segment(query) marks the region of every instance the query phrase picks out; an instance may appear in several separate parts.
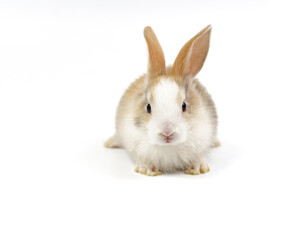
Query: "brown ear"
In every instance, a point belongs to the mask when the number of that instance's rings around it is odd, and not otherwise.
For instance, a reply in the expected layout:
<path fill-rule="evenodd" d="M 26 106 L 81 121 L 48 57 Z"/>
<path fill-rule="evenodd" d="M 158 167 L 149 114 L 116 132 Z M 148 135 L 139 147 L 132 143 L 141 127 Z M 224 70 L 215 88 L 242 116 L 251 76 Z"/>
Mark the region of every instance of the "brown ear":
<path fill-rule="evenodd" d="M 191 78 L 194 78 L 196 74 L 200 71 L 208 54 L 210 38 L 211 30 L 211 25 L 209 25 L 205 28 L 186 43 L 180 51 L 173 65 L 172 70 L 172 74 L 183 77 L 187 76 Z"/>
<path fill-rule="evenodd" d="M 149 54 L 149 64 L 148 71 L 149 75 L 154 76 L 156 76 L 161 75 L 165 73 L 165 61 L 164 54 L 157 38 L 151 27 L 147 26 L 144 30 L 144 36 L 146 40 L 148 46 Z"/>

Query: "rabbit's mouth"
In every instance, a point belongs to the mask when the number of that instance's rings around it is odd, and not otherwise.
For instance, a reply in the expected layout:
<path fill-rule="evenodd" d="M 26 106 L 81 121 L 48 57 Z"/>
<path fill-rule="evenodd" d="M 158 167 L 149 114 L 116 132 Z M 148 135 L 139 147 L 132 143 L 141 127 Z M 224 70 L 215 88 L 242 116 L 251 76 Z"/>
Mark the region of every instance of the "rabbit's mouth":
<path fill-rule="evenodd" d="M 170 143 L 173 142 L 174 138 L 175 138 L 175 134 L 173 133 L 166 134 L 162 133 L 160 133 L 159 136 L 162 142 L 166 143 Z"/>
<path fill-rule="evenodd" d="M 176 145 L 181 143 L 184 142 L 178 135 L 177 133 L 173 133 L 169 135 L 168 136 L 161 133 L 162 134 L 159 134 L 156 144 L 157 145 L 165 146 Z"/>

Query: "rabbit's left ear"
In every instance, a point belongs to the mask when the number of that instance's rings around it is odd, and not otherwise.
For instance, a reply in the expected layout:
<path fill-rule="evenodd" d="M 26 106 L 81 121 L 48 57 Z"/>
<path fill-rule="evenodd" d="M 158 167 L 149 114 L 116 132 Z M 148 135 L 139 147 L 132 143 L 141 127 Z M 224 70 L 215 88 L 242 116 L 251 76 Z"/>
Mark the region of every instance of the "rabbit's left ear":
<path fill-rule="evenodd" d="M 209 25 L 205 28 L 186 43 L 180 51 L 173 65 L 172 69 L 172 73 L 177 76 L 182 77 L 186 77 L 193 79 L 196 75 L 201 69 L 203 65 L 208 53 L 210 40 L 211 31 L 212 27 Z"/>
<path fill-rule="evenodd" d="M 148 46 L 149 56 L 149 61 L 148 72 L 150 76 L 157 76 L 165 74 L 165 60 L 163 51 L 157 38 L 151 27 L 147 26 L 149 27 L 145 27 L 144 32 L 144 36 L 146 40 Z"/>

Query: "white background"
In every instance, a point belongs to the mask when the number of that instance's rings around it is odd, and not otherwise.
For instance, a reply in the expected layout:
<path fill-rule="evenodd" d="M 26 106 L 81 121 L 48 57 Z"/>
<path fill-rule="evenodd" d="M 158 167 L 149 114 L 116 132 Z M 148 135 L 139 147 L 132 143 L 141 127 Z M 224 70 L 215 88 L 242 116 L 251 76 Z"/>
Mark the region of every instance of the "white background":
<path fill-rule="evenodd" d="M 303 164 L 302 143 L 303 130 L 302 61 L 303 52 L 302 7 L 298 1 L 194 1 L 114 1 L 0 1 L 0 239 L 9 239 L 285 239 L 302 239 L 303 208 L 302 203 Z M 147 64 L 147 52 L 142 30 L 147 24 L 152 26 L 162 45 L 168 63 L 172 63 L 183 44 L 208 24 L 213 25 L 210 51 L 203 69 L 198 76 L 216 101 L 219 117 L 219 137 L 223 146 L 212 151 L 209 160 L 211 172 L 198 176 L 190 176 L 180 173 L 150 177 L 142 176 L 134 172 L 134 165 L 125 151 L 103 148 L 103 142 L 114 133 L 114 122 L 116 107 L 123 92 L 133 80 L 145 72 Z"/>

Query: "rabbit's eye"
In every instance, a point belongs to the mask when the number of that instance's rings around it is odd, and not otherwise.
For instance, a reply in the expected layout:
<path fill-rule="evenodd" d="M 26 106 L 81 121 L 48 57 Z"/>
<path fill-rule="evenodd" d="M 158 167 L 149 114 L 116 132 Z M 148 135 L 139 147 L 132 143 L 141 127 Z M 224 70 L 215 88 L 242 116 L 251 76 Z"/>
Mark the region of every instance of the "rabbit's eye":
<path fill-rule="evenodd" d="M 183 101 L 182 108 L 183 112 L 187 111 L 186 110 L 186 105 Z"/>
<path fill-rule="evenodd" d="M 147 112 L 150 113 L 151 113 L 151 107 L 149 103 L 147 106 Z"/>

